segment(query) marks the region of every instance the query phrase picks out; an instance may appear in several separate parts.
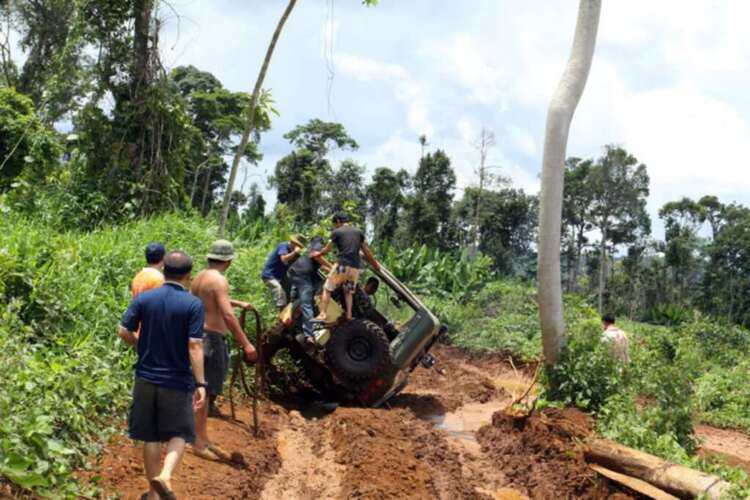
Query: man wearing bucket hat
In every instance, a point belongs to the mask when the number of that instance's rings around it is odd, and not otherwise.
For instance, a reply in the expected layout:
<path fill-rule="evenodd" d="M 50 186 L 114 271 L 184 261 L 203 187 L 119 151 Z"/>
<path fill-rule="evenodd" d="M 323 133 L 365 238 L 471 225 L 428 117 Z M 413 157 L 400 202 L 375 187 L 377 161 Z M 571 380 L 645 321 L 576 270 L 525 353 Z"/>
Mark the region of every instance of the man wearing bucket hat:
<path fill-rule="evenodd" d="M 307 243 L 306 239 L 301 235 L 297 234 L 292 236 L 288 242 L 282 242 L 268 255 L 261 274 L 262 279 L 272 296 L 275 304 L 280 312 L 287 305 L 287 297 L 283 283 L 285 279 L 288 267 L 298 258 Z"/>
<path fill-rule="evenodd" d="M 196 439 L 192 451 L 200 457 L 214 460 L 227 458 L 225 453 L 209 442 L 207 430 L 207 419 L 209 412 L 209 406 L 213 407 L 213 412 L 219 413 L 215 406 L 216 399 L 222 392 L 229 366 L 229 353 L 225 332 L 229 330 L 245 353 L 245 361 L 251 363 L 256 361 L 257 355 L 255 348 L 248 339 L 234 313 L 233 306 L 247 309 L 251 306 L 246 303 L 232 300 L 229 296 L 229 284 L 224 274 L 231 264 L 235 257 L 233 245 L 227 240 L 217 240 L 211 246 L 207 256 L 208 268 L 200 272 L 192 283 L 191 292 L 201 299 L 205 309 L 204 334 L 204 365 L 209 403 L 196 412 Z"/>

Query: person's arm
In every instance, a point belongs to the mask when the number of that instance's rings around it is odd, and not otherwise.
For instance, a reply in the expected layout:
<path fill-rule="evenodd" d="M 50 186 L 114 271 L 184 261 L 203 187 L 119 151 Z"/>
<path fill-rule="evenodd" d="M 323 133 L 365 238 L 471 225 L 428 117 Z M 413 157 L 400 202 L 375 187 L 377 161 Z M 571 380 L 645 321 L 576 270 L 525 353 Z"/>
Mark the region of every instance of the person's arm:
<path fill-rule="evenodd" d="M 302 249 L 294 246 L 291 252 L 279 255 L 281 260 L 285 265 L 289 264 L 294 260 L 300 255 Z"/>
<path fill-rule="evenodd" d="M 135 346 L 137 343 L 137 338 L 134 333 L 127 328 L 119 324 L 117 333 L 120 338 L 130 346 Z"/>
<path fill-rule="evenodd" d="M 122 318 L 116 334 L 130 346 L 136 346 L 138 339 L 134 332 L 137 331 L 141 323 L 140 303 L 137 299 L 133 299 L 130 303 Z"/>
<path fill-rule="evenodd" d="M 375 271 L 380 271 L 380 264 L 375 258 L 367 242 L 363 240 L 361 245 L 361 249 L 366 259 L 370 264 Z"/>
<path fill-rule="evenodd" d="M 218 306 L 225 323 L 237 342 L 242 348 L 245 354 L 245 360 L 248 362 L 254 362 L 257 358 L 257 354 L 255 349 L 248 339 L 239 322 L 234 313 L 231 300 L 229 296 L 229 288 L 227 280 L 223 279 L 220 285 L 215 291 L 216 297 L 216 302 Z"/>
<path fill-rule="evenodd" d="M 333 266 L 326 258 L 322 256 L 312 257 L 312 253 L 311 256 L 320 266 L 326 273 L 330 272 L 330 271 L 333 267 Z"/>
<path fill-rule="evenodd" d="M 319 251 L 315 252 L 310 252 L 309 256 L 317 260 L 318 257 L 322 257 L 326 255 L 332 250 L 333 246 L 333 241 L 329 241 L 323 249 Z"/>
<path fill-rule="evenodd" d="M 194 377 L 197 383 L 201 384 L 205 384 L 203 343 L 202 339 L 194 338 L 190 338 L 188 345 L 190 361 Z M 193 406 L 195 410 L 203 407 L 206 401 L 206 391 L 205 387 L 197 387 L 194 395 Z"/>
<path fill-rule="evenodd" d="M 230 298 L 230 302 L 233 308 L 234 307 L 239 308 L 245 310 L 249 310 L 253 309 L 253 307 L 250 303 L 233 299 Z"/>
<path fill-rule="evenodd" d="M 203 335 L 203 329 L 205 317 L 205 309 L 202 303 L 198 300 L 196 300 L 191 311 L 190 319 L 188 327 L 188 349 L 190 362 L 194 378 L 197 384 L 206 384 L 204 366 Z M 196 387 L 193 398 L 193 408 L 196 410 L 203 407 L 206 401 L 206 387 Z"/>

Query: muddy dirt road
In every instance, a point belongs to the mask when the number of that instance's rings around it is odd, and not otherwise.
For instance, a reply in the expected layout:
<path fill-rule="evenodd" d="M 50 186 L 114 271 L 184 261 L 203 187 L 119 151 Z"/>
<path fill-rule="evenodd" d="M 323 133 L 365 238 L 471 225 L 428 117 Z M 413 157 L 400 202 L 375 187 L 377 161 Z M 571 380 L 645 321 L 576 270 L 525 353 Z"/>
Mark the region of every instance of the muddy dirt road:
<path fill-rule="evenodd" d="M 550 411 L 522 421 L 497 413 L 528 387 L 532 374 L 529 367 L 515 369 L 505 357 L 467 354 L 441 345 L 433 350 L 440 363 L 431 370 L 417 369 L 405 391 L 384 409 L 340 408 L 327 414 L 306 409 L 291 410 L 271 402 L 261 404 L 262 436 L 256 439 L 247 429 L 248 411 L 240 412 L 240 423 L 225 419 L 211 419 L 209 425 L 214 441 L 228 451 L 237 452 L 233 465 L 209 462 L 187 454 L 174 484 L 179 498 L 341 499 L 346 498 L 492 499 L 551 498 L 628 498 L 635 497 L 598 477 L 588 469 L 577 450 L 577 441 L 589 434 L 591 423 L 586 416 L 575 411 Z M 139 498 L 146 486 L 141 467 L 140 450 L 123 437 L 114 440 L 93 469 L 82 476 L 96 477 L 105 495 L 117 495 L 121 498 Z"/>

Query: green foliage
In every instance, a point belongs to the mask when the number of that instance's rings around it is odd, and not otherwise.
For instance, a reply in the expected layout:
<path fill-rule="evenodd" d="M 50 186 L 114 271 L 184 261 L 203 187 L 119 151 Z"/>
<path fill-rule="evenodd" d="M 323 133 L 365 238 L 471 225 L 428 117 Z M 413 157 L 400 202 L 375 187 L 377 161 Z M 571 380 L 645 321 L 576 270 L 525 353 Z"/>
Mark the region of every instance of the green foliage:
<path fill-rule="evenodd" d="M 399 279 L 408 284 L 415 292 L 440 296 L 460 302 L 467 302 L 491 277 L 491 260 L 483 256 L 470 257 L 467 251 L 457 254 L 425 246 L 400 249 L 387 245 L 381 245 L 377 250 L 378 259 L 386 265 Z"/>
<path fill-rule="evenodd" d="M 712 224 L 716 231 L 714 239 L 708 247 L 708 262 L 703 280 L 700 301 L 703 308 L 707 312 L 725 317 L 732 321 L 750 327 L 750 208 L 731 205 L 722 208 L 721 220 Z"/>
<path fill-rule="evenodd" d="M 368 215 L 373 225 L 375 241 L 392 243 L 399 225 L 399 213 L 404 208 L 406 197 L 406 190 L 410 184 L 410 176 L 404 169 L 396 172 L 386 167 L 380 167 L 375 170 L 371 183 L 367 188 L 368 208 Z"/>
<path fill-rule="evenodd" d="M 506 352 L 525 361 L 538 360 L 541 352 L 541 331 L 539 326 L 536 290 L 527 284 L 508 281 L 492 281 L 484 285 L 481 290 L 468 301 L 462 302 L 449 301 L 444 298 L 428 298 L 428 303 L 448 327 L 448 341 L 459 347 L 475 350 Z M 566 324 L 571 325 L 598 318 L 596 313 L 579 297 L 568 295 L 564 297 Z"/>
<path fill-rule="evenodd" d="M 576 329 L 569 335 L 568 342 L 561 354 L 560 361 L 546 372 L 547 388 L 544 398 L 563 402 L 567 405 L 574 405 L 584 409 L 596 411 L 612 396 L 619 392 L 624 384 L 620 366 L 611 354 L 609 346 L 601 341 L 601 324 L 596 320 L 590 320 L 576 325 Z"/>
<path fill-rule="evenodd" d="M 358 148 L 358 144 L 347 133 L 341 124 L 314 119 L 304 125 L 298 126 L 284 136 L 297 149 L 277 162 L 274 175 L 270 180 L 272 186 L 276 187 L 278 201 L 286 205 L 298 223 L 309 225 L 314 224 L 319 218 L 330 214 L 331 206 L 342 206 L 346 200 L 360 204 L 357 212 L 364 214 L 365 195 L 363 189 L 355 189 L 357 180 L 361 179 L 362 171 L 360 166 L 352 162 L 342 165 L 343 170 L 340 178 L 334 174 L 331 163 L 325 158 L 331 147 L 354 150 Z M 331 187 L 336 196 L 331 200 Z"/>
<path fill-rule="evenodd" d="M 37 117 L 31 99 L 10 88 L 0 88 L 0 193 L 7 191 L 16 182 L 23 192 L 23 197 L 19 191 L 17 198 L 20 203 L 26 203 L 31 194 L 27 188 L 30 183 L 42 180 L 52 174 L 62 152 L 53 131 L 45 127 Z"/>
<path fill-rule="evenodd" d="M 406 241 L 413 243 L 423 243 L 435 248 L 445 249 L 450 248 L 451 237 L 450 232 L 451 208 L 456 181 L 456 177 L 449 158 L 441 149 L 424 156 L 420 161 L 419 167 L 412 180 L 413 192 L 407 201 L 406 221 Z"/>
<path fill-rule="evenodd" d="M 655 304 L 648 312 L 645 320 L 650 323 L 657 325 L 668 326 L 677 326 L 691 321 L 694 315 L 694 311 L 684 306 L 676 304 Z"/>
<path fill-rule="evenodd" d="M 0 258 L 0 376 L 3 381 L 0 404 L 0 474 L 23 487 L 57 496 L 75 497 L 86 492 L 70 480 L 71 471 L 82 466 L 87 458 L 98 451 L 110 433 L 120 427 L 132 381 L 133 352 L 116 338 L 115 327 L 129 300 L 129 282 L 143 263 L 142 249 L 150 240 L 159 239 L 170 248 L 183 248 L 195 257 L 197 270 L 204 266 L 203 256 L 215 233 L 216 228 L 197 217 L 176 214 L 86 233 L 60 233 L 54 228 L 16 216 L 0 220 L 3 241 Z M 259 277 L 268 248 L 280 238 L 272 229 L 256 235 L 251 243 L 238 241 L 238 258 L 228 272 L 234 295 L 257 305 L 268 320 L 274 316 L 274 309 Z"/>
<path fill-rule="evenodd" d="M 467 188 L 462 199 L 455 203 L 454 210 L 459 226 L 463 233 L 461 240 L 466 246 L 474 244 L 472 228 L 476 225 L 475 210 L 479 224 L 479 250 L 485 255 L 492 257 L 497 271 L 506 275 L 525 275 L 532 269 L 535 258 L 533 244 L 536 240 L 537 216 L 537 196 L 528 195 L 521 189 L 507 188 L 496 190 L 483 190 L 480 194 L 477 188 Z"/>
<path fill-rule="evenodd" d="M 696 388 L 696 397 L 701 419 L 710 424 L 720 427 L 741 429 L 746 432 L 750 432 L 750 387 L 747 383 L 747 375 L 750 368 L 750 360 L 744 360 L 736 366 L 725 368 L 715 368 L 701 376 L 698 380 Z"/>

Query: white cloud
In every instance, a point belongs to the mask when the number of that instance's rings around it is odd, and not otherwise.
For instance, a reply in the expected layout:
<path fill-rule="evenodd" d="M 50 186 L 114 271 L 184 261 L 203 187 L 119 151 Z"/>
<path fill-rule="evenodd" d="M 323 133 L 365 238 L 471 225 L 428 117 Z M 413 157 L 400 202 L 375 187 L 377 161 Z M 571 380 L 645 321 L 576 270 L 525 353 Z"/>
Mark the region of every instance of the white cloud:
<path fill-rule="evenodd" d="M 336 56 L 336 66 L 340 68 L 344 74 L 361 81 L 370 81 L 374 82 L 383 81 L 388 83 L 393 87 L 394 95 L 406 108 L 406 119 L 409 127 L 414 133 L 432 135 L 434 128 L 429 117 L 429 108 L 427 100 L 427 90 L 424 85 L 414 79 L 411 75 L 402 65 L 385 63 L 347 53 L 341 53 Z"/>
<path fill-rule="evenodd" d="M 507 135 L 513 148 L 519 151 L 526 156 L 532 157 L 537 154 L 537 150 L 535 141 L 532 135 L 525 129 L 513 124 L 508 124 L 505 129 Z"/>
<path fill-rule="evenodd" d="M 750 169 L 745 168 L 747 147 L 750 142 L 750 125 L 733 107 L 718 99 L 706 95 L 690 87 L 655 90 L 637 94 L 630 98 L 622 118 L 624 127 L 624 143 L 648 164 L 654 191 L 665 190 L 669 192 L 681 191 L 686 194 L 711 193 L 731 195 L 740 191 L 750 184 Z"/>
<path fill-rule="evenodd" d="M 441 63 L 443 76 L 456 81 L 469 90 L 473 99 L 486 104 L 497 100 L 500 95 L 502 75 L 499 65 L 490 63 L 483 54 L 483 48 L 471 35 L 462 32 L 454 35 L 448 43 L 422 52 L 432 55 L 435 59 Z"/>

